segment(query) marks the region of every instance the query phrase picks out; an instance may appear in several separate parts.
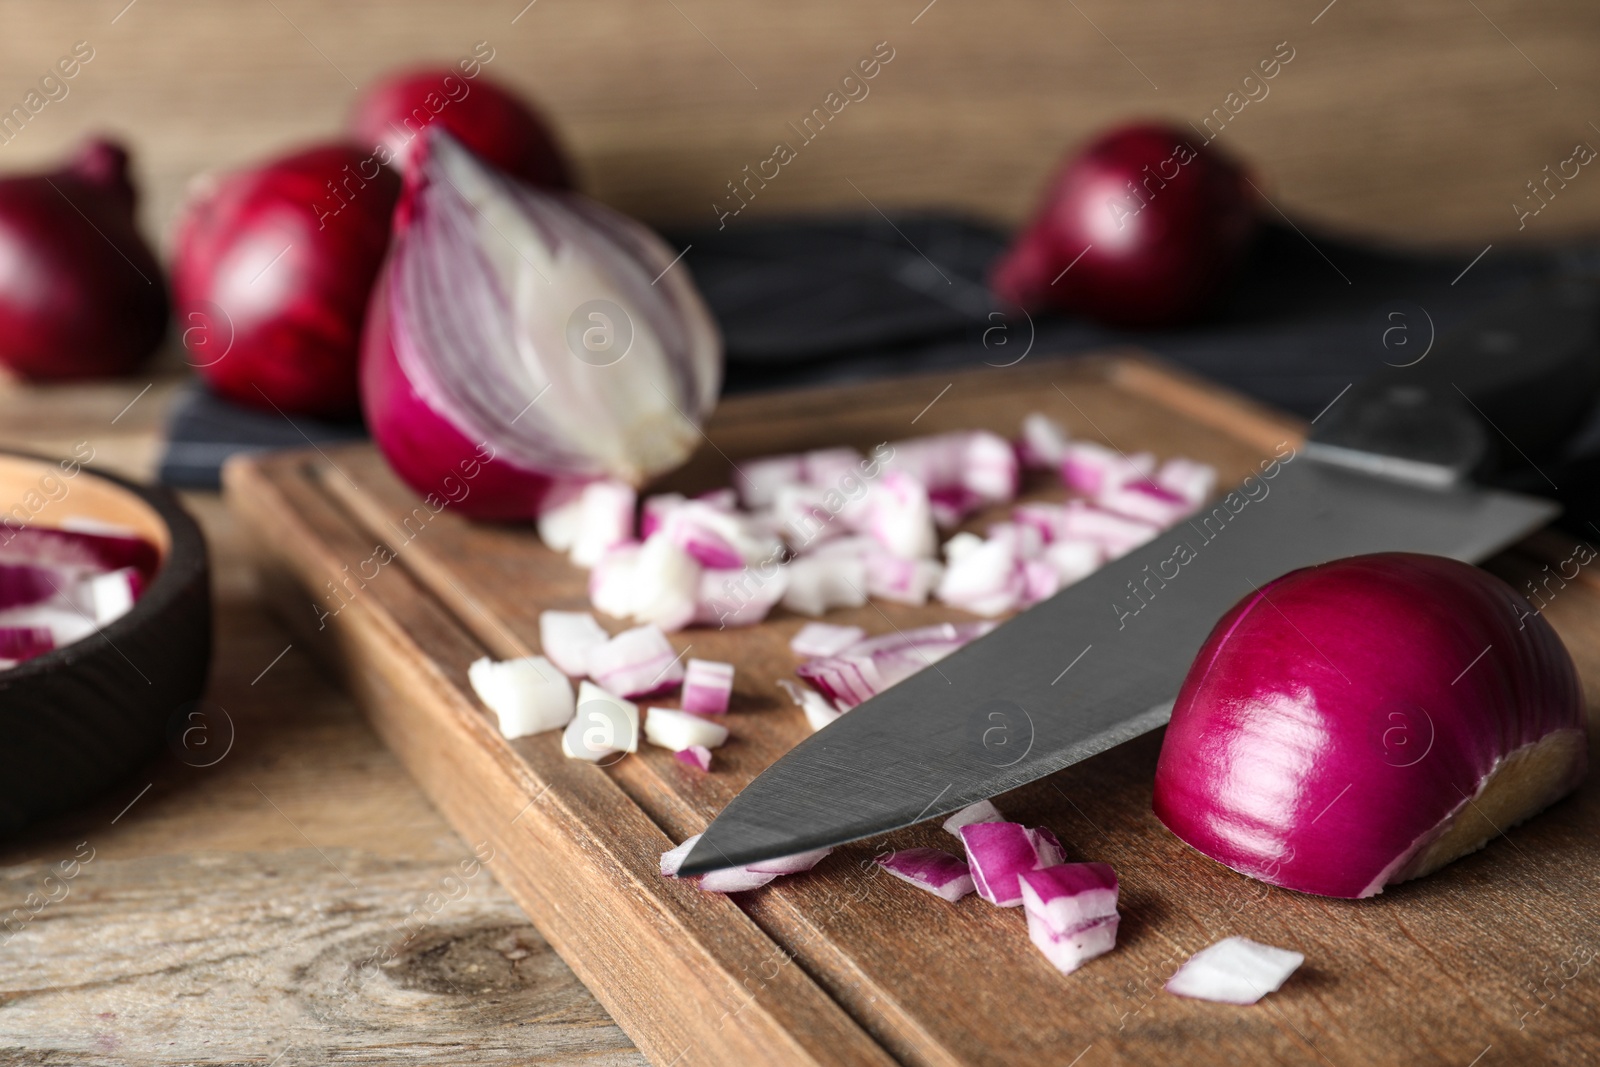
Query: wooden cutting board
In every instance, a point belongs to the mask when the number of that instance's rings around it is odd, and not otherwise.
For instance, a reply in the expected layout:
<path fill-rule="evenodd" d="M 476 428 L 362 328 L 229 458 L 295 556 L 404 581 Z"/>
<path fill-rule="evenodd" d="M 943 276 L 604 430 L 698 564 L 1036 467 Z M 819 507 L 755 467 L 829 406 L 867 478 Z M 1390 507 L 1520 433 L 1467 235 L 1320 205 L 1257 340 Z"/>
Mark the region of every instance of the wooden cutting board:
<path fill-rule="evenodd" d="M 585 575 L 540 545 L 529 528 L 476 525 L 421 505 L 368 445 L 239 460 L 226 471 L 227 496 L 253 534 L 265 593 L 305 641 L 341 673 L 381 734 L 467 841 L 489 841 L 501 857 L 494 874 L 655 1064 L 1221 1064 L 1522 1063 L 1600 1061 L 1594 1012 L 1600 1004 L 1599 792 L 1592 781 L 1553 809 L 1437 875 L 1356 903 L 1275 890 L 1222 868 L 1179 843 L 1149 811 L 1158 732 L 1000 798 L 1008 816 L 1056 830 L 1074 860 L 1106 860 L 1120 873 L 1123 917 L 1117 950 L 1064 978 L 1029 943 L 1021 910 L 993 908 L 972 895 L 953 906 L 883 874 L 870 861 L 875 841 L 839 849 L 814 871 L 738 897 L 718 897 L 658 876 L 658 854 L 702 828 L 747 781 L 808 733 L 803 718 L 776 686 L 798 663 L 786 643 L 805 620 L 780 612 L 752 630 L 690 630 L 673 636 L 678 649 L 738 666 L 729 741 L 707 777 L 651 746 L 607 768 L 562 758 L 556 733 L 507 742 L 466 685 L 471 660 L 537 652 L 537 615 L 546 608 L 585 608 Z M 1136 354 L 1111 355 L 725 401 L 706 428 L 706 444 L 668 487 L 694 491 L 728 483 L 730 459 L 809 447 L 874 444 L 929 432 L 982 426 L 1008 435 L 1034 409 L 1119 448 L 1202 458 L 1236 480 L 1303 426 Z M 1279 993 L 1248 1009 L 1182 1000 L 1161 992 L 1162 981 L 1193 951 L 1232 933 L 1301 951 L 1308 961 Z M 1577 658 L 1590 695 L 1600 691 L 1600 590 L 1586 572 L 1556 589 L 1546 612 Z M 1555 573 L 1571 542 L 1543 533 L 1489 565 L 1517 585 Z M 881 604 L 831 616 L 875 633 L 963 616 L 940 605 L 917 609 Z M 889 835 L 894 846 L 957 847 L 935 823 Z M 1025 495 L 1060 497 L 1049 477 Z"/>

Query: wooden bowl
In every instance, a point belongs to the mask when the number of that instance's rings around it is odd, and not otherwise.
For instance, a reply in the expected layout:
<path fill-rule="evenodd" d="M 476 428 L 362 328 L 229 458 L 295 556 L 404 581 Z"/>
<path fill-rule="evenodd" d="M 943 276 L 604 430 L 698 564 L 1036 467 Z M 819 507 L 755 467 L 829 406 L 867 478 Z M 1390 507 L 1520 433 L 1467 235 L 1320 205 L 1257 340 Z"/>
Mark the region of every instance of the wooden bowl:
<path fill-rule="evenodd" d="M 160 564 L 148 586 L 129 612 L 88 637 L 0 671 L 0 835 L 11 833 L 28 822 L 86 801 L 117 782 L 159 748 L 171 724 L 202 695 L 209 667 L 212 639 L 208 560 L 201 530 L 170 492 L 91 472 L 72 459 L 56 461 L 0 451 L 0 520 L 16 525 L 57 527 L 86 520 L 130 528 L 159 548 Z"/>

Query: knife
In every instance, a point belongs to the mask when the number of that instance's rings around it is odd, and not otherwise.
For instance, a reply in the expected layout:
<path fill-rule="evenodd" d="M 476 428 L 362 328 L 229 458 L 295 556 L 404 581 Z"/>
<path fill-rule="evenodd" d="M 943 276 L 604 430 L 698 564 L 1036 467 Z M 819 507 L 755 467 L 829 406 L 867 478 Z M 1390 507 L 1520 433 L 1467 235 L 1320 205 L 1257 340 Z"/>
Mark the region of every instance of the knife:
<path fill-rule="evenodd" d="M 1218 619 L 1240 598 L 1291 570 L 1365 552 L 1411 551 L 1479 562 L 1549 522 L 1561 509 L 1550 500 L 1490 486 L 1525 483 L 1588 411 L 1600 381 L 1600 287 L 1585 281 L 1541 282 L 1497 304 L 1411 366 L 1388 366 L 1343 394 L 1315 420 L 1308 442 L 1285 441 L 1239 486 L 1185 522 L 870 699 L 800 743 L 747 786 L 708 827 L 680 870 L 685 876 L 845 843 L 943 815 L 1052 773 L 1163 725 L 1192 659 Z"/>

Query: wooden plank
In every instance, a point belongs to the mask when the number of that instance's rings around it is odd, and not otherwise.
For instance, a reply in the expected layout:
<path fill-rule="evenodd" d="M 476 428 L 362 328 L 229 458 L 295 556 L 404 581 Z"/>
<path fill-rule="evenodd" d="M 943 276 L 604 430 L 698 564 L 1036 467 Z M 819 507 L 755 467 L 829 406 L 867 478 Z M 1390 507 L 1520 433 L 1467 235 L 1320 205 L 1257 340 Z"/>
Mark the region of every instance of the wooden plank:
<path fill-rule="evenodd" d="M 1593 786 L 1441 874 L 1356 904 L 1274 890 L 1231 873 L 1183 846 L 1152 817 L 1148 793 L 1160 735 L 1152 735 L 1017 791 L 1000 802 L 1009 815 L 1056 829 L 1074 857 L 1110 861 L 1123 877 L 1125 916 L 1118 951 L 1064 980 L 1028 945 L 1020 915 L 969 898 L 953 907 L 874 873 L 872 842 L 840 849 L 812 873 L 743 897 L 737 907 L 655 892 L 680 938 L 714 938 L 705 960 L 752 993 L 737 1019 L 785 998 L 792 983 L 844 1010 L 865 1039 L 906 1063 L 1067 1062 L 1092 1047 L 1096 1061 L 1128 1064 L 1470 1061 L 1488 1045 L 1523 1056 L 1600 1055 L 1600 1040 L 1582 1021 L 1598 1001 L 1591 986 L 1574 983 L 1548 1005 L 1538 999 L 1549 964 L 1600 938 L 1587 887 L 1600 868 L 1600 798 Z M 699 830 L 742 785 L 805 734 L 804 722 L 773 684 L 795 666 L 786 641 L 804 620 L 783 614 L 747 631 L 688 630 L 674 638 L 678 648 L 739 665 L 730 745 L 718 751 L 718 773 L 699 777 L 651 747 L 606 769 L 562 762 L 553 735 L 503 742 L 463 690 L 464 665 L 482 649 L 536 649 L 538 611 L 585 604 L 583 575 L 542 549 L 527 530 L 476 526 L 444 511 L 410 533 L 401 524 L 417 504 L 370 449 L 357 446 L 317 460 L 246 462 L 230 472 L 230 492 L 296 582 L 271 582 L 304 625 L 337 605 L 318 584 L 386 541 L 398 562 L 352 596 L 327 628 L 364 634 L 342 649 L 368 712 L 462 832 L 483 837 L 537 787 L 550 789 L 525 817 L 543 851 L 523 851 L 507 836 L 507 883 L 529 914 L 657 1063 L 678 1054 L 641 998 L 659 974 L 607 967 L 608 946 L 569 928 L 572 915 L 653 886 L 643 875 L 661 847 Z M 1055 363 L 1040 360 L 999 371 L 727 400 L 706 428 L 708 444 L 674 483 L 691 489 L 727 481 L 729 458 L 835 442 L 869 445 L 923 431 L 984 426 L 1008 433 L 1026 410 L 1046 410 L 1079 434 L 1131 449 L 1195 456 L 1238 478 L 1283 440 L 1298 440 L 1299 425 L 1146 361 L 1120 356 Z M 1246 1012 L 1161 995 L 1160 982 L 1193 950 L 1233 932 L 1305 951 L 1309 965 L 1265 1005 Z M 1549 614 L 1584 665 L 1586 682 L 1600 679 L 1600 655 L 1587 637 L 1600 617 L 1600 591 L 1575 584 Z M 876 632 L 959 616 L 946 608 L 875 605 L 834 616 Z M 713 1026 L 700 1025 L 696 1049 L 708 1063 L 734 1062 L 747 1053 Z M 568 868 L 553 891 L 551 870 L 579 855 L 561 836 L 576 834 L 608 869 Z M 927 825 L 888 836 L 891 847 L 954 844 Z M 651 944 L 665 920 L 633 940 L 635 952 L 683 954 L 689 946 Z M 702 972 L 700 987 L 672 991 L 691 1003 L 716 982 Z M 763 1020 L 780 1029 L 809 1011 Z M 1046 478 L 1027 492 L 1050 496 Z"/>
<path fill-rule="evenodd" d="M 758 6 L 727 0 L 589 0 L 581 5 L 488 0 L 390 0 L 384 4 L 149 2 L 34 3 L 0 2 L 0 102 L 16 106 L 75 41 L 88 40 L 96 57 L 4 147 L 8 167 L 52 161 L 88 133 L 111 129 L 131 139 L 147 194 L 147 231 L 165 241 L 185 186 L 197 175 L 336 134 L 357 92 L 396 64 L 457 61 L 483 40 L 496 50 L 487 72 L 535 95 L 563 132 L 588 186 L 611 204 L 650 219 L 715 224 L 714 203 L 734 204 L 727 185 L 759 170 L 781 140 L 797 152 L 775 179 L 748 187 L 754 200 L 731 225 L 798 210 L 854 209 L 941 205 L 1014 221 L 1028 212 L 1042 180 L 1068 146 L 1111 123 L 1151 114 L 1199 126 L 1218 109 L 1240 109 L 1220 128 L 1219 143 L 1250 159 L 1268 196 L 1288 214 L 1348 232 L 1468 244 L 1461 266 L 1486 243 L 1580 233 L 1600 222 L 1600 183 L 1582 177 L 1541 188 L 1550 205 L 1521 227 L 1512 203 L 1539 206 L 1528 186 L 1569 159 L 1600 107 L 1600 85 L 1591 72 L 1600 26 L 1589 6 L 1417 0 L 1407 4 L 1236 5 L 1220 0 L 948 3 L 821 0 Z M 895 56 L 869 84 L 808 144 L 793 130 L 882 41 Z M 1243 82 L 1283 41 L 1295 56 L 1271 81 Z"/>

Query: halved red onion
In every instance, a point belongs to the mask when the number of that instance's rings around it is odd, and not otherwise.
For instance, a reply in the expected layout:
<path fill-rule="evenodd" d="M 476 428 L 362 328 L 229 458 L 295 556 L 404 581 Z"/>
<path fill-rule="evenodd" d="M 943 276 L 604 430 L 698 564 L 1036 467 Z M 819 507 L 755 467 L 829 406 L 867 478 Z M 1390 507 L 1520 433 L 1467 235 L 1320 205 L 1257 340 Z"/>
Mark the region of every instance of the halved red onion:
<path fill-rule="evenodd" d="M 971 640 L 988 632 L 996 625 L 990 622 L 956 623 L 947 623 L 888 634 L 862 641 L 839 655 L 811 660 L 797 667 L 796 674 L 846 711 L 947 655 Z"/>
<path fill-rule="evenodd" d="M 689 747 L 676 751 L 674 755 L 677 761 L 703 772 L 710 772 L 712 762 L 712 754 L 709 748 L 701 745 L 690 745 Z"/>
<path fill-rule="evenodd" d="M 1482 570 L 1440 557 L 1392 553 L 1356 557 L 1292 572 L 1246 597 L 1218 622 L 1183 683 L 1163 743 L 1153 790 L 1154 812 L 1180 839 L 1239 872 L 1287 888 L 1334 897 L 1369 897 L 1390 884 L 1423 875 L 1476 848 L 1575 789 L 1587 769 L 1587 716 L 1581 686 L 1570 656 L 1549 623 L 1506 583 Z"/>
<path fill-rule="evenodd" d="M 448 498 L 459 513 L 485 519 L 531 519 L 553 480 L 609 478 L 632 485 L 680 465 L 700 441 L 698 426 L 717 399 L 723 359 L 717 329 L 676 252 L 635 222 L 579 195 L 536 190 L 488 167 L 440 130 L 430 126 L 407 172 L 387 261 L 376 286 L 363 340 L 362 404 L 375 441 L 403 480 L 419 493 Z"/>
<path fill-rule="evenodd" d="M 728 710 L 733 687 L 735 669 L 732 664 L 691 658 L 687 663 L 683 680 L 681 705 L 684 711 L 700 715 L 725 714 Z"/>
<path fill-rule="evenodd" d="M 656 694 L 676 688 L 683 681 L 684 669 L 677 652 L 659 627 L 649 624 L 623 631 L 589 653 L 589 674 L 596 684 L 610 693 L 626 698 Z"/>
<path fill-rule="evenodd" d="M 567 677 L 542 655 L 497 662 L 485 657 L 472 662 L 468 671 L 469 682 L 479 699 L 495 713 L 501 733 L 509 739 L 562 728 L 572 721 L 575 705 L 573 689 Z"/>
<path fill-rule="evenodd" d="M 1165 984 L 1166 991 L 1179 996 L 1238 1005 L 1253 1005 L 1268 993 L 1276 991 L 1305 960 L 1302 953 L 1262 944 L 1240 936 L 1231 936 L 1201 950 L 1188 959 Z"/>
<path fill-rule="evenodd" d="M 800 655 L 810 657 L 822 657 L 834 655 L 844 651 L 865 638 L 865 630 L 857 626 L 844 626 L 813 622 L 804 625 L 789 642 L 791 650 Z"/>
<path fill-rule="evenodd" d="M 943 829 L 959 838 L 961 827 L 983 823 L 995 823 L 1007 821 L 990 800 L 984 799 L 976 802 L 961 809 L 948 817 L 942 824 Z"/>
<path fill-rule="evenodd" d="M 875 861 L 892 875 L 938 896 L 947 901 L 953 902 L 974 891 L 974 881 L 967 864 L 954 855 L 938 850 L 926 848 L 911 848 L 876 856 Z"/>
<path fill-rule="evenodd" d="M 571 677 L 580 678 L 589 675 L 589 657 L 592 651 L 609 640 L 609 635 L 589 612 L 547 610 L 540 613 L 539 622 L 541 651 L 563 672 Z"/>
<path fill-rule="evenodd" d="M 1014 822 L 980 822 L 961 826 L 958 832 L 966 848 L 968 864 L 974 879 L 976 891 L 984 900 L 1002 907 L 1018 907 L 1023 901 L 1019 879 L 1021 874 L 1061 863 L 1061 849 L 1053 834 L 1047 836 Z"/>
<path fill-rule="evenodd" d="M 676 752 L 695 747 L 707 749 L 719 747 L 728 739 L 729 732 L 726 727 L 686 711 L 662 708 L 648 708 L 644 717 L 645 739 L 653 744 Z"/>

